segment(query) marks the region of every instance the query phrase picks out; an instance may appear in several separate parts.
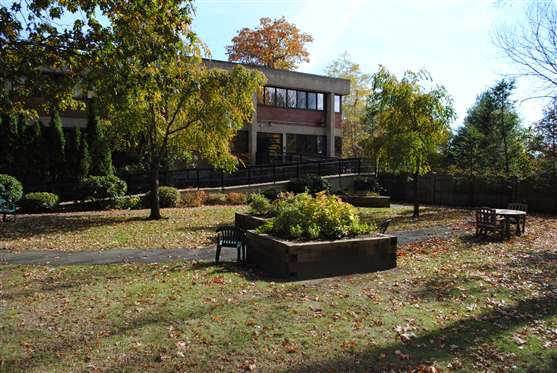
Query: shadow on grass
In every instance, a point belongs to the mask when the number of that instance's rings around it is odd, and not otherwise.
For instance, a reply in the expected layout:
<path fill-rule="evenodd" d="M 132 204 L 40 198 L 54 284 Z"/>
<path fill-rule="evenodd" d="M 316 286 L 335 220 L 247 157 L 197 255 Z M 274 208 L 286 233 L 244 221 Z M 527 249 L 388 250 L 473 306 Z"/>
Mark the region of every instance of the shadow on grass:
<path fill-rule="evenodd" d="M 146 221 L 146 217 L 130 216 L 123 217 L 118 215 L 111 217 L 101 216 L 93 214 L 89 215 L 59 214 L 54 215 L 27 215 L 18 217 L 17 221 L 13 222 L 0 223 L 0 238 L 10 240 L 28 239 L 38 235 L 60 234 L 80 232 L 91 228 L 105 226 L 125 224 L 140 221 Z"/>
<path fill-rule="evenodd" d="M 381 347 L 372 348 L 360 353 L 355 353 L 349 357 L 343 357 L 307 364 L 301 364 L 286 370 L 286 372 L 343 371 L 352 371 L 356 366 L 369 371 L 410 370 L 420 364 L 449 359 L 456 356 L 473 359 L 475 348 L 482 343 L 496 340 L 506 333 L 535 320 L 540 320 L 557 315 L 557 299 L 551 295 L 526 299 L 513 306 L 503 307 L 472 318 L 468 318 L 418 336 L 406 343 L 400 342 Z M 536 371 L 555 372 L 557 354 L 553 354 L 545 367 L 536 367 Z M 497 370 L 490 366 L 478 366 L 478 370 Z M 410 355 L 407 360 L 399 358 L 401 353 Z M 451 349 L 451 345 L 458 346 Z"/>

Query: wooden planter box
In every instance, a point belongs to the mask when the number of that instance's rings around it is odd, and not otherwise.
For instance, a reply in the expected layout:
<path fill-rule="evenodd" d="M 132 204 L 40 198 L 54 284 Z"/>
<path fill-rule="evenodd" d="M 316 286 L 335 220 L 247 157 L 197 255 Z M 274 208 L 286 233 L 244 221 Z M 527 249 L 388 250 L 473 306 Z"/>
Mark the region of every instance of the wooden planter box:
<path fill-rule="evenodd" d="M 263 224 L 269 219 L 267 218 L 258 217 L 244 213 L 240 213 L 236 212 L 235 215 L 235 226 L 246 231 L 249 230 L 253 230 L 257 229 L 261 225 Z"/>
<path fill-rule="evenodd" d="M 359 273 L 366 273 L 396 268 L 396 252 L 397 240 L 396 236 L 378 234 L 373 236 L 364 236 L 355 238 L 330 241 L 319 241 L 295 242 L 283 240 L 264 234 L 258 234 L 254 231 L 247 231 L 247 261 L 250 266 L 259 268 L 271 276 L 296 280 L 311 279 Z"/>
<path fill-rule="evenodd" d="M 386 208 L 390 207 L 390 196 L 382 196 L 348 195 L 340 196 L 343 201 L 351 204 L 357 207 L 365 207 Z"/>

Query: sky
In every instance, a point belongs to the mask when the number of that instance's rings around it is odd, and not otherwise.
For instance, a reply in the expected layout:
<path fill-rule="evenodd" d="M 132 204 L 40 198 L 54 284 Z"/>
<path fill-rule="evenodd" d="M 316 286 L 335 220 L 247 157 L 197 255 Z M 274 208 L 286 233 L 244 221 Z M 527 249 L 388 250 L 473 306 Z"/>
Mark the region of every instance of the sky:
<path fill-rule="evenodd" d="M 373 74 L 380 64 L 399 76 L 405 71 L 424 68 L 429 71 L 436 83 L 444 85 L 453 98 L 458 118 L 453 124 L 454 129 L 461 125 L 468 108 L 474 104 L 477 95 L 502 78 L 518 72 L 518 67 L 509 62 L 492 41 L 494 32 L 501 27 L 510 27 L 522 23 L 525 1 L 502 1 L 502 5 L 497 5 L 495 0 L 268 0 L 197 0 L 194 30 L 209 48 L 214 59 L 226 60 L 225 47 L 242 27 L 255 28 L 261 17 L 277 18 L 284 16 L 304 32 L 311 34 L 315 41 L 308 46 L 311 61 L 300 66 L 298 71 L 319 74 L 323 74 L 326 66 L 342 53 L 348 52 L 353 61 L 359 63 L 362 71 Z M 536 95 L 537 82 L 520 79 L 514 98 L 524 125 L 528 126 L 540 118 L 544 102 L 539 100 L 523 100 Z"/>

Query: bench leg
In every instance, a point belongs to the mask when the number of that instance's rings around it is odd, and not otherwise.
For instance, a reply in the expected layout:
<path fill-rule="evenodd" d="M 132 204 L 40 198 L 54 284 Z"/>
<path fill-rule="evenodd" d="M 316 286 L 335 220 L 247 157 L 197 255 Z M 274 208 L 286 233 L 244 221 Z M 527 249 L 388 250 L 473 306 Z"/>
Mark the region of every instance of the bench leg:
<path fill-rule="evenodd" d="M 218 265 L 220 257 L 221 247 L 220 245 L 217 245 L 216 252 L 216 256 L 215 261 Z"/>

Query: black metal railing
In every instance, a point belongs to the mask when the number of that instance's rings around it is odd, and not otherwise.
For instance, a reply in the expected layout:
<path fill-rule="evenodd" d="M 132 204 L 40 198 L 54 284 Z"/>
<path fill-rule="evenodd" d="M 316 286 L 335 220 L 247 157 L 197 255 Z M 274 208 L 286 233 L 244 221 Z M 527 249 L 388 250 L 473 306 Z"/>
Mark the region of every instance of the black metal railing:
<path fill-rule="evenodd" d="M 362 167 L 362 162 L 360 158 L 351 158 L 347 159 L 331 159 L 296 162 L 287 162 L 276 164 L 254 165 L 241 168 L 232 173 L 228 173 L 210 168 L 193 168 L 160 172 L 160 185 L 167 185 L 179 188 L 208 188 L 213 187 L 222 188 L 230 186 L 259 184 L 264 183 L 275 183 L 306 175 L 326 176 L 359 173 L 363 172 Z M 149 190 L 149 176 L 145 174 L 120 175 L 127 182 L 129 193 L 140 193 Z"/>

